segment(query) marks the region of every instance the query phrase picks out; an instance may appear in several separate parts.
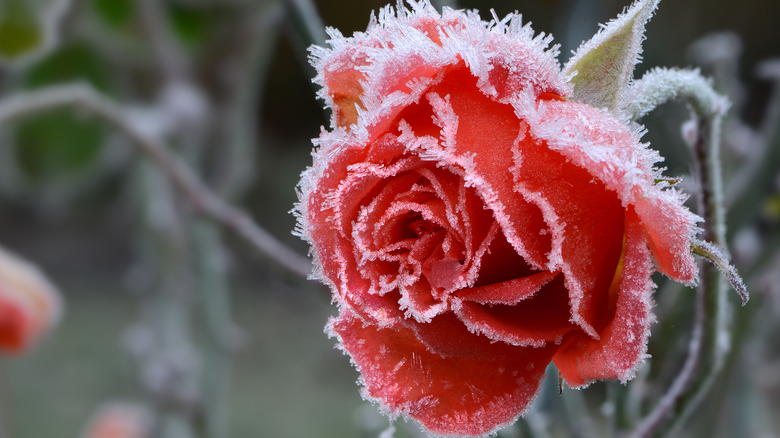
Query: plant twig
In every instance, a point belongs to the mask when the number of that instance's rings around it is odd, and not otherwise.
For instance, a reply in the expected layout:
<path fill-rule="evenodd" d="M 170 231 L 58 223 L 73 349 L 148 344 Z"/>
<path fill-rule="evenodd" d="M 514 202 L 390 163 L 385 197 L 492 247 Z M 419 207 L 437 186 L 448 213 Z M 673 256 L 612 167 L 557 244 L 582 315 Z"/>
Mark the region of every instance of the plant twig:
<path fill-rule="evenodd" d="M 243 211 L 226 203 L 205 186 L 160 140 L 146 133 L 129 119 L 119 105 L 101 94 L 88 85 L 79 83 L 52 86 L 10 96 L 0 101 L 0 125 L 27 116 L 59 107 L 71 106 L 98 116 L 129 138 L 132 144 L 157 165 L 185 197 L 197 212 L 228 228 L 247 241 L 262 253 L 290 272 L 306 278 L 311 271 L 311 262 L 305 257 L 301 256 L 284 244 L 255 222 Z"/>
<path fill-rule="evenodd" d="M 228 436 L 228 394 L 231 379 L 230 370 L 232 356 L 236 343 L 235 329 L 230 314 L 230 296 L 226 273 L 227 269 L 224 251 L 220 241 L 219 230 L 210 223 L 200 220 L 195 220 L 191 232 L 193 236 L 198 274 L 198 287 L 202 303 L 202 312 L 207 335 L 203 368 L 203 389 L 204 421 L 207 438 L 222 438 Z"/>
<path fill-rule="evenodd" d="M 146 32 L 156 59 L 156 64 L 159 65 L 167 81 L 185 80 L 189 74 L 188 61 L 183 55 L 171 31 L 170 27 L 166 22 L 166 15 L 164 9 L 164 3 L 157 0 L 137 0 L 141 22 Z"/>

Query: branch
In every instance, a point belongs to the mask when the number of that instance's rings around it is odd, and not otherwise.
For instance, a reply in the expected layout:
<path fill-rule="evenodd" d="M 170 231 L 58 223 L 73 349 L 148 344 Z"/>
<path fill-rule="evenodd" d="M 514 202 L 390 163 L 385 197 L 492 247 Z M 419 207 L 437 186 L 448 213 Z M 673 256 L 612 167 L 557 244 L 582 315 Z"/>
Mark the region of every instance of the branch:
<path fill-rule="evenodd" d="M 162 141 L 147 134 L 130 120 L 119 105 L 101 94 L 88 85 L 79 83 L 53 86 L 10 96 L 0 101 L 0 125 L 27 116 L 59 107 L 73 107 L 90 113 L 102 119 L 127 137 L 134 146 L 160 168 L 178 190 L 182 193 L 197 212 L 231 230 L 254 246 L 262 253 L 287 270 L 305 278 L 311 271 L 311 263 L 307 258 L 298 254 L 257 224 L 243 211 L 226 203 L 205 186 L 166 146 Z"/>

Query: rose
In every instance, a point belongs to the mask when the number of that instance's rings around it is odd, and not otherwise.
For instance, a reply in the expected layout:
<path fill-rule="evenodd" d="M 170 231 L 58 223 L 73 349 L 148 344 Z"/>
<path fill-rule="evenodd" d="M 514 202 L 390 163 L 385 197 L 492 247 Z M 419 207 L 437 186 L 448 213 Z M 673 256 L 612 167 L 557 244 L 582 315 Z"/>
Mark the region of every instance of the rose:
<path fill-rule="evenodd" d="M 58 321 L 62 310 L 62 305 L 57 291 L 36 267 L 0 247 L 0 352 L 7 353 L 20 353 L 29 349 L 39 338 L 44 333 Z"/>
<path fill-rule="evenodd" d="M 697 272 L 689 249 L 697 218 L 682 205 L 684 198 L 672 188 L 655 184 L 660 172 L 652 166 L 661 158 L 639 141 L 637 131 L 607 111 L 570 100 L 571 86 L 562 75 L 547 38 L 538 37 L 514 15 L 486 26 L 474 12 L 445 10 L 442 16 L 423 1 L 408 11 L 385 8 L 365 32 L 346 39 L 332 30 L 331 49 L 311 49 L 321 97 L 332 110 L 332 129 L 317 138 L 313 165 L 304 173 L 300 186 L 299 231 L 312 245 L 317 275 L 330 286 L 341 313 L 329 323 L 329 331 L 352 358 L 362 376 L 365 397 L 380 402 L 391 415 L 408 414 L 436 434 L 487 434 L 514 420 L 536 396 L 548 362 L 553 361 L 569 386 L 582 387 L 597 379 L 631 379 L 646 350 L 654 286 L 649 276 L 657 269 L 677 281 L 693 283 Z"/>

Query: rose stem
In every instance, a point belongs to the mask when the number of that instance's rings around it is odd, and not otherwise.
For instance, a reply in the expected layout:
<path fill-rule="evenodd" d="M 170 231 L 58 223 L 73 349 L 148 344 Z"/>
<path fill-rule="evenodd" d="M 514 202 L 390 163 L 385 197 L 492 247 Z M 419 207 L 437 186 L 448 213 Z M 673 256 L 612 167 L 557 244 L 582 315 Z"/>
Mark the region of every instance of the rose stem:
<path fill-rule="evenodd" d="M 307 47 L 312 44 L 320 46 L 324 46 L 326 41 L 325 27 L 314 3 L 310 0 L 283 0 L 290 19 L 301 41 Z"/>
<path fill-rule="evenodd" d="M 458 1 L 456 0 L 432 0 L 432 4 L 435 8 L 437 11 L 441 12 L 444 6 L 448 7 L 452 9 L 458 9 Z"/>
<path fill-rule="evenodd" d="M 635 121 L 669 99 L 679 99 L 688 103 L 695 113 L 697 131 L 693 145 L 693 161 L 701 192 L 699 198 L 699 211 L 704 220 L 702 237 L 713 242 L 716 247 L 725 247 L 725 231 L 719 151 L 721 121 L 728 104 L 698 72 L 677 70 L 655 69 L 647 74 L 631 88 L 635 98 L 626 109 Z M 724 281 L 711 264 L 700 264 L 700 284 L 696 291 L 694 326 L 685 363 L 669 389 L 652 410 L 629 436 L 636 438 L 650 436 L 663 427 L 670 433 L 678 429 L 701 400 L 722 368 L 730 348 L 731 311 L 726 302 L 726 290 Z"/>

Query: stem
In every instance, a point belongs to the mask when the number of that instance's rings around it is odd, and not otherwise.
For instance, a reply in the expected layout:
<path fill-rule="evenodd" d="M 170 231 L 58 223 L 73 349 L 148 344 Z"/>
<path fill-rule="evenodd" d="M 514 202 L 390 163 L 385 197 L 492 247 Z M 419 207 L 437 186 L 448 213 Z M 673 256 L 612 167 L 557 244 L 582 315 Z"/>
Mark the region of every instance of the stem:
<path fill-rule="evenodd" d="M 725 247 L 725 231 L 719 151 L 721 120 L 728 106 L 726 99 L 715 92 L 710 83 L 695 71 L 656 69 L 647 74 L 632 87 L 625 112 L 633 120 L 640 118 L 659 105 L 670 99 L 679 99 L 689 103 L 697 117 L 697 134 L 693 144 L 694 165 L 700 186 L 699 211 L 704 220 L 702 237 L 713 242 L 716 247 Z M 651 412 L 638 426 L 630 436 L 635 438 L 651 436 L 664 426 L 670 434 L 678 429 L 697 406 L 722 368 L 731 347 L 730 338 L 731 310 L 726 301 L 726 289 L 722 276 L 717 275 L 711 264 L 700 265 L 700 284 L 696 293 L 694 326 L 687 357 L 682 369 L 666 393 Z"/>
<path fill-rule="evenodd" d="M 711 125 L 716 123 L 718 131 L 720 127 L 720 119 L 728 108 L 729 104 L 727 99 L 716 92 L 712 87 L 711 83 L 695 70 L 684 70 L 656 68 L 647 73 L 632 85 L 625 100 L 628 104 L 623 108 L 623 112 L 632 120 L 637 120 L 643 117 L 660 105 L 670 100 L 680 100 L 690 105 L 696 115 L 705 119 L 713 119 Z M 715 139 L 718 143 L 715 153 L 719 156 L 719 137 Z M 718 166 L 717 175 L 720 171 Z"/>
<path fill-rule="evenodd" d="M 188 263 L 189 245 L 185 231 L 181 226 L 183 213 L 168 180 L 155 168 L 144 161 L 138 168 L 137 179 L 140 183 L 139 192 L 139 202 L 145 218 L 140 230 L 144 238 L 143 256 L 148 268 L 154 277 L 154 281 L 144 302 L 145 315 L 142 324 L 147 329 L 151 348 L 136 351 L 142 373 L 141 380 L 155 409 L 155 427 L 158 431 L 157 436 L 167 436 L 175 428 L 180 429 L 182 438 L 193 437 L 192 422 L 202 408 L 196 392 L 198 373 L 195 351 L 191 336 L 191 321 L 193 271 Z"/>
<path fill-rule="evenodd" d="M 120 106 L 86 84 L 68 84 L 48 87 L 7 97 L 0 102 L 0 125 L 16 119 L 52 109 L 56 107 L 72 106 L 96 115 L 115 128 L 131 140 L 131 144 L 137 148 L 161 169 L 177 190 L 181 192 L 197 212 L 229 229 L 247 241 L 263 254 L 290 272 L 305 278 L 311 271 L 311 265 L 308 259 L 295 252 L 253 221 L 245 212 L 226 203 L 205 186 L 161 141 L 147 134 L 127 117 Z"/>
<path fill-rule="evenodd" d="M 326 41 L 325 27 L 314 3 L 310 0 L 283 0 L 291 20 L 294 26 L 306 47 L 313 45 L 324 46 Z"/>
<path fill-rule="evenodd" d="M 441 12 L 444 6 L 448 7 L 452 9 L 458 9 L 458 1 L 456 0 L 432 0 L 432 4 L 437 10 Z"/>
<path fill-rule="evenodd" d="M 203 372 L 203 395 L 206 436 L 212 438 L 227 437 L 229 408 L 228 397 L 230 381 L 231 355 L 234 345 L 232 333 L 233 325 L 230 314 L 230 296 L 226 278 L 226 261 L 218 231 L 209 223 L 196 220 L 191 230 L 194 237 L 196 260 L 199 275 L 199 290 L 206 330 L 205 362 Z"/>
<path fill-rule="evenodd" d="M 156 63 L 160 68 L 166 81 L 186 80 L 188 73 L 188 62 L 179 48 L 174 36 L 166 22 L 167 17 L 164 8 L 164 3 L 157 0 L 137 0 L 142 24 L 146 32 L 156 59 Z"/>
<path fill-rule="evenodd" d="M 224 153 L 218 154 L 214 172 L 213 185 L 216 191 L 226 199 L 234 199 L 236 195 L 245 191 L 255 178 L 255 165 L 257 152 L 262 145 L 257 131 L 261 108 L 256 102 L 261 101 L 266 90 L 268 73 L 272 64 L 271 59 L 273 55 L 284 13 L 283 5 L 277 2 L 270 6 L 262 8 L 256 15 L 248 19 L 239 35 L 246 45 L 241 53 L 236 54 L 234 59 L 220 62 L 234 62 L 238 64 L 234 75 L 229 78 L 231 84 L 236 84 L 232 89 L 223 108 L 217 110 L 215 116 L 224 118 L 221 122 L 217 122 L 216 134 L 218 138 L 227 139 Z"/>
<path fill-rule="evenodd" d="M 652 411 L 642 421 L 628 437 L 633 438 L 642 438 L 652 436 L 655 431 L 662 427 L 664 423 L 680 401 L 682 397 L 691 386 L 696 376 L 696 372 L 702 357 L 702 341 L 706 317 L 703 288 L 698 287 L 696 293 L 693 330 L 688 348 L 688 354 L 681 370 L 667 391 L 657 403 Z"/>

